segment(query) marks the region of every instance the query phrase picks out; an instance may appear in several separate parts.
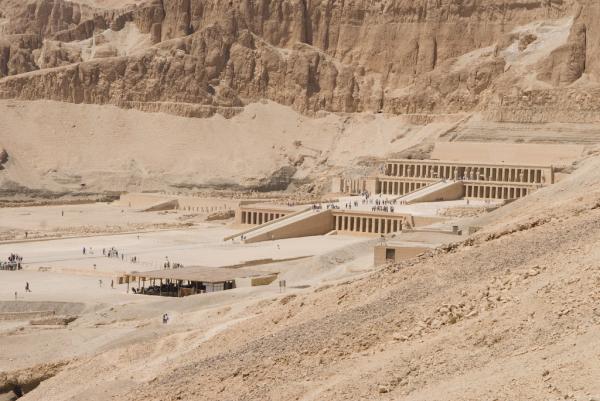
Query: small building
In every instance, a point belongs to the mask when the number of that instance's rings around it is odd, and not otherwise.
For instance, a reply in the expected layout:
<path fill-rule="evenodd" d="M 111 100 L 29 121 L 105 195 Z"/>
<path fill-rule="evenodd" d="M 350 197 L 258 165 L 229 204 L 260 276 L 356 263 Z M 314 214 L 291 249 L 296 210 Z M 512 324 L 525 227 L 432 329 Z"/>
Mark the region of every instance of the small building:
<path fill-rule="evenodd" d="M 389 263 L 397 263 L 401 261 L 415 257 L 427 251 L 435 248 L 435 245 L 423 243 L 405 243 L 400 242 L 389 244 L 385 243 L 374 246 L 374 266 L 380 266 Z"/>
<path fill-rule="evenodd" d="M 457 226 L 452 226 L 450 231 L 443 226 L 441 227 L 430 226 L 423 228 L 405 231 L 394 238 L 378 244 L 374 248 L 374 266 L 380 266 L 389 263 L 396 263 L 419 256 L 421 254 L 434 249 L 444 244 L 460 241 L 463 234 L 462 230 Z"/>
<path fill-rule="evenodd" d="M 197 294 L 227 290 L 242 287 L 264 285 L 268 285 L 277 279 L 279 273 L 250 270 L 241 268 L 213 267 L 196 266 L 182 268 L 128 273 L 119 278 L 119 284 L 127 284 L 128 292 L 131 286 L 134 293 L 154 295 L 180 297 Z"/>

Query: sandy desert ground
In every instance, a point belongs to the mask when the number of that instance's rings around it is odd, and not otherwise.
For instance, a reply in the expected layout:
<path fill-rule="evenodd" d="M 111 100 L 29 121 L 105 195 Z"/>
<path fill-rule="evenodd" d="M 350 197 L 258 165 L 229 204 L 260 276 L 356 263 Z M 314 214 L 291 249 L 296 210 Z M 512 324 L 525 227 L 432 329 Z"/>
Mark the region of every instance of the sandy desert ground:
<path fill-rule="evenodd" d="M 24 256 L 24 269 L 19 271 L 0 271 L 0 303 L 4 312 L 14 311 L 15 291 L 22 311 L 48 309 L 57 302 L 62 303 L 60 314 L 81 316 L 67 328 L 56 326 L 28 326 L 27 321 L 0 321 L 2 355 L 0 359 L 0 371 L 8 372 L 45 363 L 90 355 L 122 341 L 128 342 L 139 335 L 143 337 L 157 329 L 166 330 L 160 323 L 161 314 L 169 313 L 171 317 L 170 329 L 185 323 L 179 316 L 186 311 L 193 310 L 197 313 L 222 308 L 240 308 L 259 299 L 279 294 L 277 285 L 249 289 L 243 288 L 220 294 L 211 294 L 189 301 L 137 295 L 127 291 L 127 284 L 117 284 L 117 276 L 125 272 L 161 269 L 166 260 L 190 266 L 226 266 L 259 259 L 294 259 L 288 262 L 268 264 L 263 270 L 280 272 L 280 276 L 287 280 L 289 291 L 313 287 L 325 280 L 329 281 L 362 274 L 371 269 L 372 257 L 366 244 L 373 242 L 369 238 L 334 236 L 284 240 L 244 245 L 237 242 L 223 242 L 224 237 L 238 231 L 223 223 L 198 223 L 191 227 L 176 228 L 183 212 L 160 212 L 144 213 L 114 204 L 92 204 L 11 208 L 0 209 L 2 225 L 0 232 L 8 236 L 18 232 L 17 238 L 0 244 L 0 253 L 3 259 L 12 253 Z M 101 253 L 113 247 L 117 248 L 124 258 L 108 258 Z M 24 239 L 24 231 L 38 234 L 43 238 Z M 142 315 L 150 327 L 141 331 L 139 319 Z M 326 266 L 319 258 L 340 258 Z M 28 281 L 32 292 L 25 292 L 24 287 Z M 138 259 L 136 263 L 131 262 L 132 255 Z M 114 330 L 114 323 L 122 328 Z"/>

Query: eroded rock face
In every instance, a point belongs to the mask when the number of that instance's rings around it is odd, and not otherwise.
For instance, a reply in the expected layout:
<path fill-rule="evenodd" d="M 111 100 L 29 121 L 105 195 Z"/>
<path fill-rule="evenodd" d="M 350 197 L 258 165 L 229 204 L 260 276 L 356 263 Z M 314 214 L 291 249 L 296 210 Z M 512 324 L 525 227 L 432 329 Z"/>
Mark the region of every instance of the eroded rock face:
<path fill-rule="evenodd" d="M 268 98 L 308 114 L 322 111 L 347 112 L 382 111 L 393 113 L 443 113 L 472 110 L 491 97 L 487 92 L 496 90 L 495 81 L 512 67 L 497 52 L 516 42 L 519 52 L 529 51 L 529 45 L 541 38 L 529 33 L 514 34 L 513 29 L 538 21 L 572 17 L 574 21 L 566 44 L 556 47 L 536 68 L 538 80 L 557 86 L 569 86 L 587 72 L 596 71 L 600 62 L 594 40 L 598 34 L 591 15 L 600 14 L 597 2 L 571 0 L 534 2 L 485 0 L 474 2 L 451 0 L 392 0 L 384 2 L 358 1 L 352 2 L 273 0 L 260 2 L 207 0 L 151 0 L 138 5 L 114 10 L 98 9 L 63 0 L 38 0 L 22 5 L 10 0 L 0 0 L 0 9 L 8 9 L 8 19 L 0 45 L 0 78 L 0 96 L 4 98 L 41 99 L 116 105 L 173 112 L 184 115 L 211 114 L 197 112 L 198 106 L 221 110 Z M 116 43 L 95 44 L 92 60 L 87 60 L 78 49 L 78 43 L 106 30 L 118 31 L 133 23 L 152 45 L 123 57 Z M 496 53 L 487 58 L 455 68 L 454 63 L 463 54 L 496 45 Z M 60 68 L 22 76 L 35 69 Z"/>
<path fill-rule="evenodd" d="M 4 166 L 2 166 L 8 162 L 8 152 L 4 149 L 1 146 L 0 148 L 0 170 L 4 169 Z"/>
<path fill-rule="evenodd" d="M 549 82 L 554 86 L 563 86 L 571 84 L 581 77 L 585 71 L 587 51 L 587 30 L 586 25 L 582 23 L 578 23 L 573 28 L 569 37 L 568 43 L 553 51 L 548 60 L 544 61 L 542 72 L 538 76 L 539 79 Z"/>

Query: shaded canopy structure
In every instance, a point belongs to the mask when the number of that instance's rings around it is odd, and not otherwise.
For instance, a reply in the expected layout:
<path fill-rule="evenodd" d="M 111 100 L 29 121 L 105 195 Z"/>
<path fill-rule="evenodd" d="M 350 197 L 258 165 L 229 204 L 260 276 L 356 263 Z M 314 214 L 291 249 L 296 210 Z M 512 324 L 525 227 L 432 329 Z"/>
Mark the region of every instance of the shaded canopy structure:
<path fill-rule="evenodd" d="M 271 283 L 278 277 L 278 273 L 250 270 L 239 268 L 194 266 L 182 268 L 128 273 L 121 277 L 120 282 L 128 283 L 128 290 L 131 283 L 138 286 L 132 290 L 137 293 L 152 295 L 173 296 L 178 297 L 202 293 L 226 290 L 238 287 L 242 281 L 248 285 L 266 285 Z"/>

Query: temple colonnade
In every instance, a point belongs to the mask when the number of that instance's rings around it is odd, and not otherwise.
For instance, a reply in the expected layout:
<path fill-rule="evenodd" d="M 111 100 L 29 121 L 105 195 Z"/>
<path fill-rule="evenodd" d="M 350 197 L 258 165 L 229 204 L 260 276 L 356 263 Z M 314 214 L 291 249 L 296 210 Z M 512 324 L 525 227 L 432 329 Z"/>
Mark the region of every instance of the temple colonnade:
<path fill-rule="evenodd" d="M 553 183 L 552 167 L 548 166 L 522 166 L 492 165 L 461 163 L 453 163 L 440 161 L 424 160 L 419 161 L 409 160 L 391 160 L 386 163 L 385 172 L 385 176 L 391 177 L 414 178 L 470 180 L 536 184 L 544 185 Z"/>
<path fill-rule="evenodd" d="M 282 217 L 291 213 L 292 212 L 280 212 L 265 210 L 266 211 L 250 210 L 241 210 L 241 224 L 247 224 L 258 225 L 266 223 L 273 220 L 278 219 Z"/>
<path fill-rule="evenodd" d="M 372 234 L 388 234 L 393 232 L 397 232 L 402 230 L 403 225 L 406 225 L 407 216 L 401 215 L 390 215 L 390 216 L 358 214 L 334 213 L 333 216 L 333 229 L 339 232 L 369 233 Z"/>
<path fill-rule="evenodd" d="M 378 193 L 385 195 L 404 195 L 422 188 L 435 182 L 434 180 L 426 181 L 403 180 L 399 179 L 387 179 L 384 177 L 378 180 Z"/>

